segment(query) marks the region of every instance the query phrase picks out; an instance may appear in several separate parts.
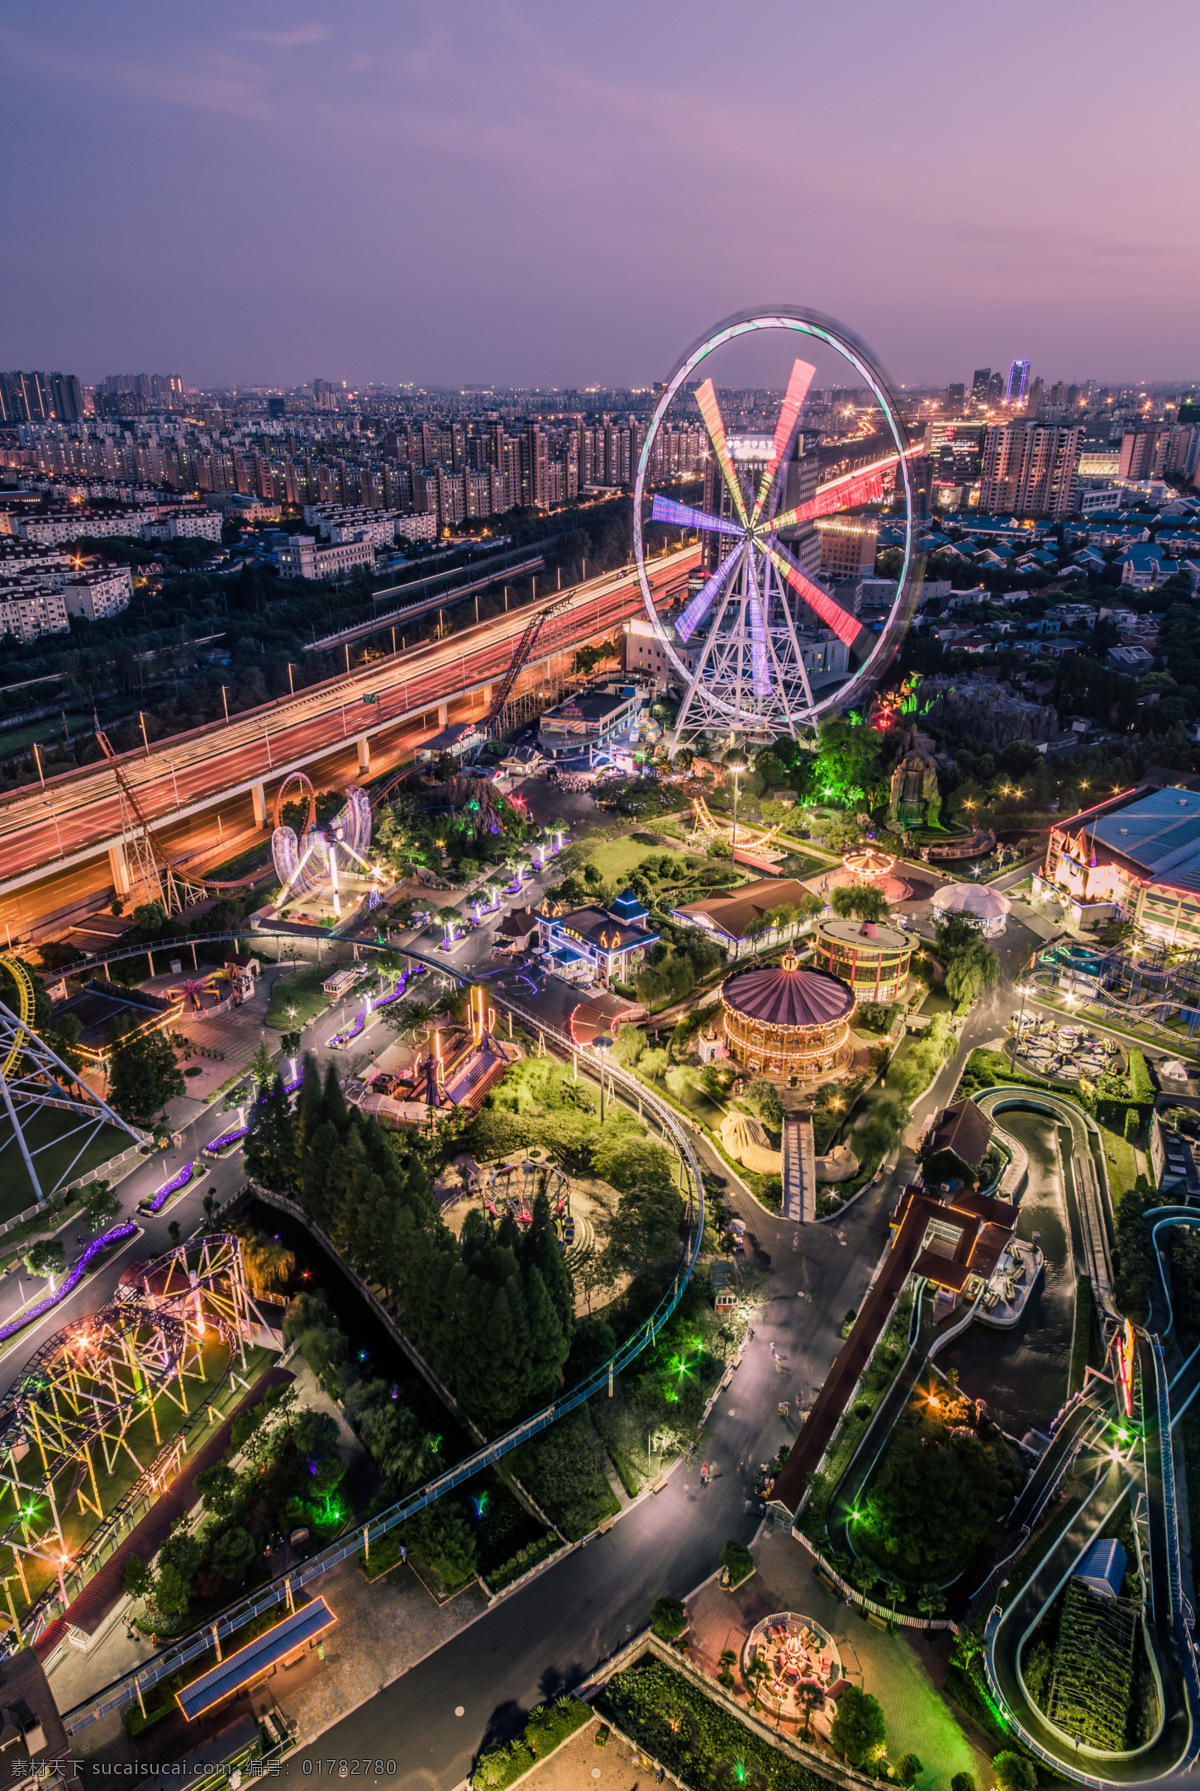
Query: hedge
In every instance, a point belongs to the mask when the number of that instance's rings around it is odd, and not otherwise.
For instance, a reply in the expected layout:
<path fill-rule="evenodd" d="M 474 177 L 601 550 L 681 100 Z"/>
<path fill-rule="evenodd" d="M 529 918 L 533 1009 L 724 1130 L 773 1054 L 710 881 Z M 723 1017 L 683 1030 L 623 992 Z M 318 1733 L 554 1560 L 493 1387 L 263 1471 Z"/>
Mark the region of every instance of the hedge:
<path fill-rule="evenodd" d="M 482 1754 L 469 1782 L 474 1791 L 499 1791 L 509 1786 L 591 1720 L 592 1710 L 575 1697 L 565 1696 L 553 1702 L 536 1707 L 531 1713 L 521 1735 L 504 1747 Z"/>
<path fill-rule="evenodd" d="M 600 1701 L 624 1732 L 692 1791 L 709 1791 L 710 1785 L 757 1781 L 767 1791 L 825 1791 L 831 1781 L 775 1749 L 729 1711 L 657 1658 L 648 1656 L 611 1678 Z"/>

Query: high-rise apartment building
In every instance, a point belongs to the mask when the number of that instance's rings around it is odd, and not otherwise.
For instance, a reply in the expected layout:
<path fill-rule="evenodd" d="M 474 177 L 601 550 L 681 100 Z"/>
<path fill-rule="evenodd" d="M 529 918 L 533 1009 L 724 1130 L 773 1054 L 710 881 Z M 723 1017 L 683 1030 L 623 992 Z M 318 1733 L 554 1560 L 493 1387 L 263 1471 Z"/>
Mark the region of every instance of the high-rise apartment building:
<path fill-rule="evenodd" d="M 1121 443 L 1118 472 L 1120 477 L 1136 481 L 1162 477 L 1171 433 L 1167 426 L 1149 426 L 1124 432 Z"/>
<path fill-rule="evenodd" d="M 76 422 L 84 416 L 84 398 L 79 378 L 73 374 L 15 371 L 0 375 L 0 422 Z"/>
<path fill-rule="evenodd" d="M 992 368 L 987 367 L 974 370 L 972 382 L 972 398 L 974 402 L 986 405 Z"/>
<path fill-rule="evenodd" d="M 1027 421 L 989 426 L 984 439 L 980 485 L 980 508 L 985 511 L 1059 520 L 1068 516 L 1073 508 L 1079 456 L 1080 429 L 1040 425 Z"/>

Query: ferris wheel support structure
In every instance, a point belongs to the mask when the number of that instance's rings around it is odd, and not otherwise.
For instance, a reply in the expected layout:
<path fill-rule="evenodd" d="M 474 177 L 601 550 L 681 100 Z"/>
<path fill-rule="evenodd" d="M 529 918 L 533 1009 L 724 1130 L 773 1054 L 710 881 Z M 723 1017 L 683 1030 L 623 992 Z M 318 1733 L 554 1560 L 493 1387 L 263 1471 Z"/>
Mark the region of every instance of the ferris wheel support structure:
<path fill-rule="evenodd" d="M 645 609 L 684 694 L 669 749 L 673 755 L 686 738 L 714 734 L 802 739 L 819 721 L 859 700 L 881 676 L 900 644 L 917 602 L 921 573 L 912 459 L 924 449 L 910 444 L 897 400 L 872 353 L 844 327 L 818 313 L 793 306 L 760 307 L 728 318 L 692 345 L 677 364 L 656 406 L 640 456 L 634 490 L 634 551 Z M 855 371 L 876 402 L 892 446 L 867 464 L 819 485 L 812 496 L 781 510 L 780 504 L 815 366 L 797 357 L 789 377 L 772 438 L 755 445 L 728 438 L 711 376 L 693 387 L 723 491 L 718 514 L 646 490 L 655 445 L 670 405 L 715 350 L 757 332 L 787 332 L 834 351 Z M 806 571 L 790 551 L 785 535 L 836 512 L 881 505 L 890 485 L 903 510 L 903 561 L 895 595 L 881 628 L 867 627 Z M 668 627 L 658 615 L 648 574 L 646 524 L 696 531 L 714 543 L 715 569 Z M 844 651 L 847 678 L 835 688 L 815 689 L 797 616 L 818 627 L 817 646 L 833 637 Z M 736 464 L 738 455 L 752 462 L 745 475 Z"/>

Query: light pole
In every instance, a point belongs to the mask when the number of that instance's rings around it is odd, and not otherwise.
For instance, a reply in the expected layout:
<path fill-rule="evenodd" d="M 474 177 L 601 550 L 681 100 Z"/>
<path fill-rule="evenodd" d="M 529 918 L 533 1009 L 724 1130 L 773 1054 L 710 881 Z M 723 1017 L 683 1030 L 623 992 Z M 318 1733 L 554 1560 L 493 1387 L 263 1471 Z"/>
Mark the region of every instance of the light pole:
<path fill-rule="evenodd" d="M 1014 1032 L 1010 1057 L 1010 1073 L 1015 1073 L 1015 1058 L 1017 1042 L 1020 1035 L 1026 1008 L 1026 998 L 1031 991 L 1028 984 L 1021 984 L 1019 988 L 1022 998 L 1020 1013 Z"/>
<path fill-rule="evenodd" d="M 736 867 L 736 846 L 740 784 L 740 774 L 748 767 L 748 761 L 742 752 L 735 746 L 723 756 L 723 764 L 734 776 L 734 798 L 731 852 L 731 864 Z"/>

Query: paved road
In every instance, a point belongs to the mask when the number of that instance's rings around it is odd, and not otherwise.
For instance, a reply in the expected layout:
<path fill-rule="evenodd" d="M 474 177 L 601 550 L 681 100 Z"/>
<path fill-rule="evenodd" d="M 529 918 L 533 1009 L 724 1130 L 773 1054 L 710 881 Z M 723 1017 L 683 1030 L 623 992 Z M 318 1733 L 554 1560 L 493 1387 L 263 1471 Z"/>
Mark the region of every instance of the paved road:
<path fill-rule="evenodd" d="M 677 1468 L 660 1494 L 643 1498 L 609 1533 L 568 1556 L 388 1687 L 289 1762 L 292 1776 L 315 1772 L 317 1760 L 381 1757 L 399 1760 L 396 1788 L 449 1791 L 465 1777 L 478 1750 L 515 1734 L 530 1707 L 582 1678 L 646 1623 L 654 1599 L 667 1592 L 683 1596 L 716 1570 L 720 1546 L 730 1536 L 749 1541 L 760 1520 L 743 1510 L 748 1487 L 737 1465 L 770 1459 L 797 1428 L 778 1419 L 777 1403 L 800 1392 L 808 1403 L 841 1346 L 837 1328 L 847 1307 L 858 1306 L 886 1235 L 891 1191 L 882 1186 L 860 1200 L 837 1229 L 826 1225 L 801 1228 L 799 1250 L 791 1248 L 796 1231 L 730 1186 L 727 1197 L 752 1234 L 749 1260 L 767 1274 L 770 1294 L 742 1363 L 714 1409 L 694 1464 Z M 716 1473 L 709 1487 L 699 1486 L 698 1462 L 704 1457 Z M 772 1342 L 785 1362 L 782 1374 L 773 1365 Z"/>

